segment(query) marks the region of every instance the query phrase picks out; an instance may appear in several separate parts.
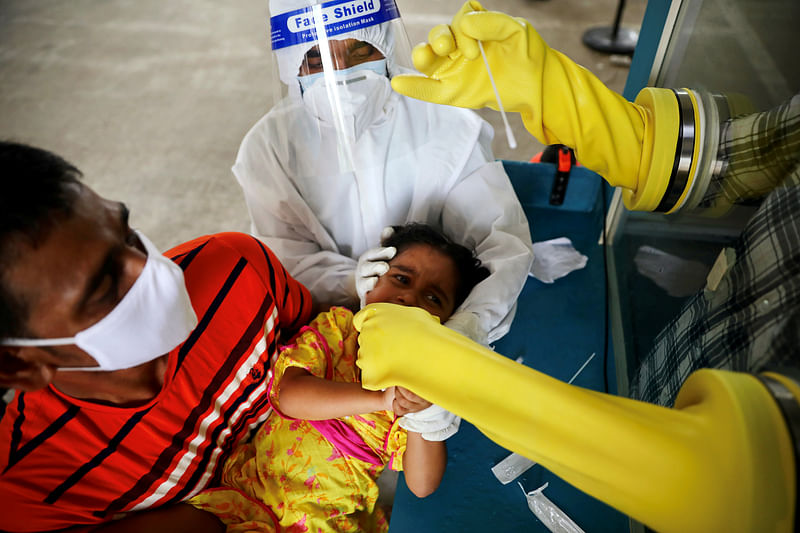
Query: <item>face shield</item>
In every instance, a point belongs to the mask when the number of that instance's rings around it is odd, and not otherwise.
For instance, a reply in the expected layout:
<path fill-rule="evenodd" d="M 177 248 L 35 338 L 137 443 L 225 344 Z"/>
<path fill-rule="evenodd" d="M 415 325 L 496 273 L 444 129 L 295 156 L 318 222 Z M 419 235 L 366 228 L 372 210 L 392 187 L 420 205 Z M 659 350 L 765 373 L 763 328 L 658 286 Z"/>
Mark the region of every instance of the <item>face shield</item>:
<path fill-rule="evenodd" d="M 314 0 L 270 0 L 271 42 L 281 87 L 273 92 L 279 99 L 300 103 L 311 118 L 307 123 L 318 129 L 320 137 L 335 136 L 340 171 L 353 170 L 353 145 L 364 132 L 381 117 L 392 92 L 389 79 L 400 72 L 412 72 L 410 46 L 394 0 L 335 0 L 319 3 Z"/>

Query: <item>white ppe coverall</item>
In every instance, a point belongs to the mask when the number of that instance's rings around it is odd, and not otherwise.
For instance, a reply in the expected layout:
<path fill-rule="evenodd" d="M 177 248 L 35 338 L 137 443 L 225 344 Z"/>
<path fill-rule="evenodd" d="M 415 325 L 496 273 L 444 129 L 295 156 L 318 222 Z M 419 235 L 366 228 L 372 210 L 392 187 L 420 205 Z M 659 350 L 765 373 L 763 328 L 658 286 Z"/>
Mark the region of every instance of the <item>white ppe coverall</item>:
<path fill-rule="evenodd" d="M 337 133 L 333 126 L 316 116 L 296 81 L 303 58 L 314 42 L 274 50 L 281 81 L 289 88 L 287 95 L 249 131 L 240 147 L 233 171 L 244 192 L 252 222 L 252 232 L 276 253 L 289 272 L 309 289 L 318 302 L 357 305 L 354 272 L 360 254 L 379 244 L 381 231 L 386 226 L 420 221 L 440 229 L 454 241 L 472 248 L 492 274 L 474 289 L 450 320 L 468 324 L 467 330 L 480 329 L 477 336 L 490 342 L 506 334 L 513 318 L 515 303 L 531 266 L 533 251 L 527 220 L 501 163 L 494 160 L 490 146 L 493 134 L 492 128 L 472 111 L 436 105 L 402 96 L 391 90 L 388 77 L 376 80 L 372 74 L 371 104 L 363 106 L 350 142 L 354 170 L 340 171 Z M 392 25 L 383 23 L 332 37 L 369 42 L 386 56 L 389 77 L 397 73 Z M 272 0 L 272 15 L 303 6 L 305 2 Z"/>

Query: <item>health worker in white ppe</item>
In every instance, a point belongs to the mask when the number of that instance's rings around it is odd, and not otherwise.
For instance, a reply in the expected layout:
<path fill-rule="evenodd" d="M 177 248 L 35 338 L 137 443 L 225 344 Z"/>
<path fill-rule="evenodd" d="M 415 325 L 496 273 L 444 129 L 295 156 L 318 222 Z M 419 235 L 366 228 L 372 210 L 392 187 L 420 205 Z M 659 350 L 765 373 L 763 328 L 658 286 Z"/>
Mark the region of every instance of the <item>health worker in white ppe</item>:
<path fill-rule="evenodd" d="M 532 246 L 527 220 L 501 163 L 495 161 L 490 147 L 493 129 L 473 112 L 402 97 L 391 89 L 390 78 L 401 72 L 410 72 L 410 49 L 394 0 L 337 0 L 312 6 L 310 0 L 270 0 L 272 46 L 284 96 L 245 136 L 232 169 L 244 192 L 252 222 L 252 232 L 272 248 L 293 276 L 308 287 L 317 301 L 357 307 L 396 251 L 375 247 L 385 227 L 419 221 L 438 227 L 453 240 L 472 248 L 492 274 L 475 289 L 446 325 L 484 344 L 505 335 L 514 316 L 515 304 L 532 262 Z"/>

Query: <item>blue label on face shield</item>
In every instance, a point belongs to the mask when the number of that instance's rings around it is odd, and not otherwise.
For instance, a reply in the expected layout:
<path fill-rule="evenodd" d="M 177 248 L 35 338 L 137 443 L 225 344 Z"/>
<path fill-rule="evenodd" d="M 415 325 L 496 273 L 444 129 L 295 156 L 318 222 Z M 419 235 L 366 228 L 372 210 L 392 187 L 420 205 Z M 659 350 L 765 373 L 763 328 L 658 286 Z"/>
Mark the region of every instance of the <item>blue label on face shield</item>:
<path fill-rule="evenodd" d="M 272 49 L 275 50 L 303 43 L 316 42 L 318 29 L 324 27 L 324 34 L 329 37 L 392 20 L 400 16 L 394 0 L 335 0 L 275 16 L 270 19 Z"/>

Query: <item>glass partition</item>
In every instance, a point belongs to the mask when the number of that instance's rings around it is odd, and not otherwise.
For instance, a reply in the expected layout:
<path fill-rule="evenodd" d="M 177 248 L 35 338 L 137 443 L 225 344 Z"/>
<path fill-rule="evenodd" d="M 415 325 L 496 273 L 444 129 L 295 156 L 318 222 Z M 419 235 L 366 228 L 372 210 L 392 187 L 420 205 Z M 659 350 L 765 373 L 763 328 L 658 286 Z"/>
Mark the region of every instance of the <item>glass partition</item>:
<path fill-rule="evenodd" d="M 611 327 L 618 377 L 618 393 L 628 396 L 631 379 L 640 363 L 653 348 L 656 337 L 681 311 L 691 297 L 706 287 L 709 275 L 713 278 L 721 267 L 719 262 L 722 250 L 733 243 L 769 193 L 767 188 L 732 199 L 730 191 L 725 191 L 725 202 L 703 201 L 695 208 L 679 214 L 634 213 L 623 208 L 619 194 L 614 195 L 609 211 L 606 230 Z M 785 103 L 800 90 L 800 70 L 798 66 L 800 3 L 796 0 L 693 0 L 673 2 L 648 85 L 673 88 L 688 87 L 703 94 L 706 128 L 723 128 L 728 118 L 766 111 Z M 719 167 L 713 170 L 723 177 L 729 170 L 720 154 Z M 793 212 L 786 216 L 800 216 Z"/>

